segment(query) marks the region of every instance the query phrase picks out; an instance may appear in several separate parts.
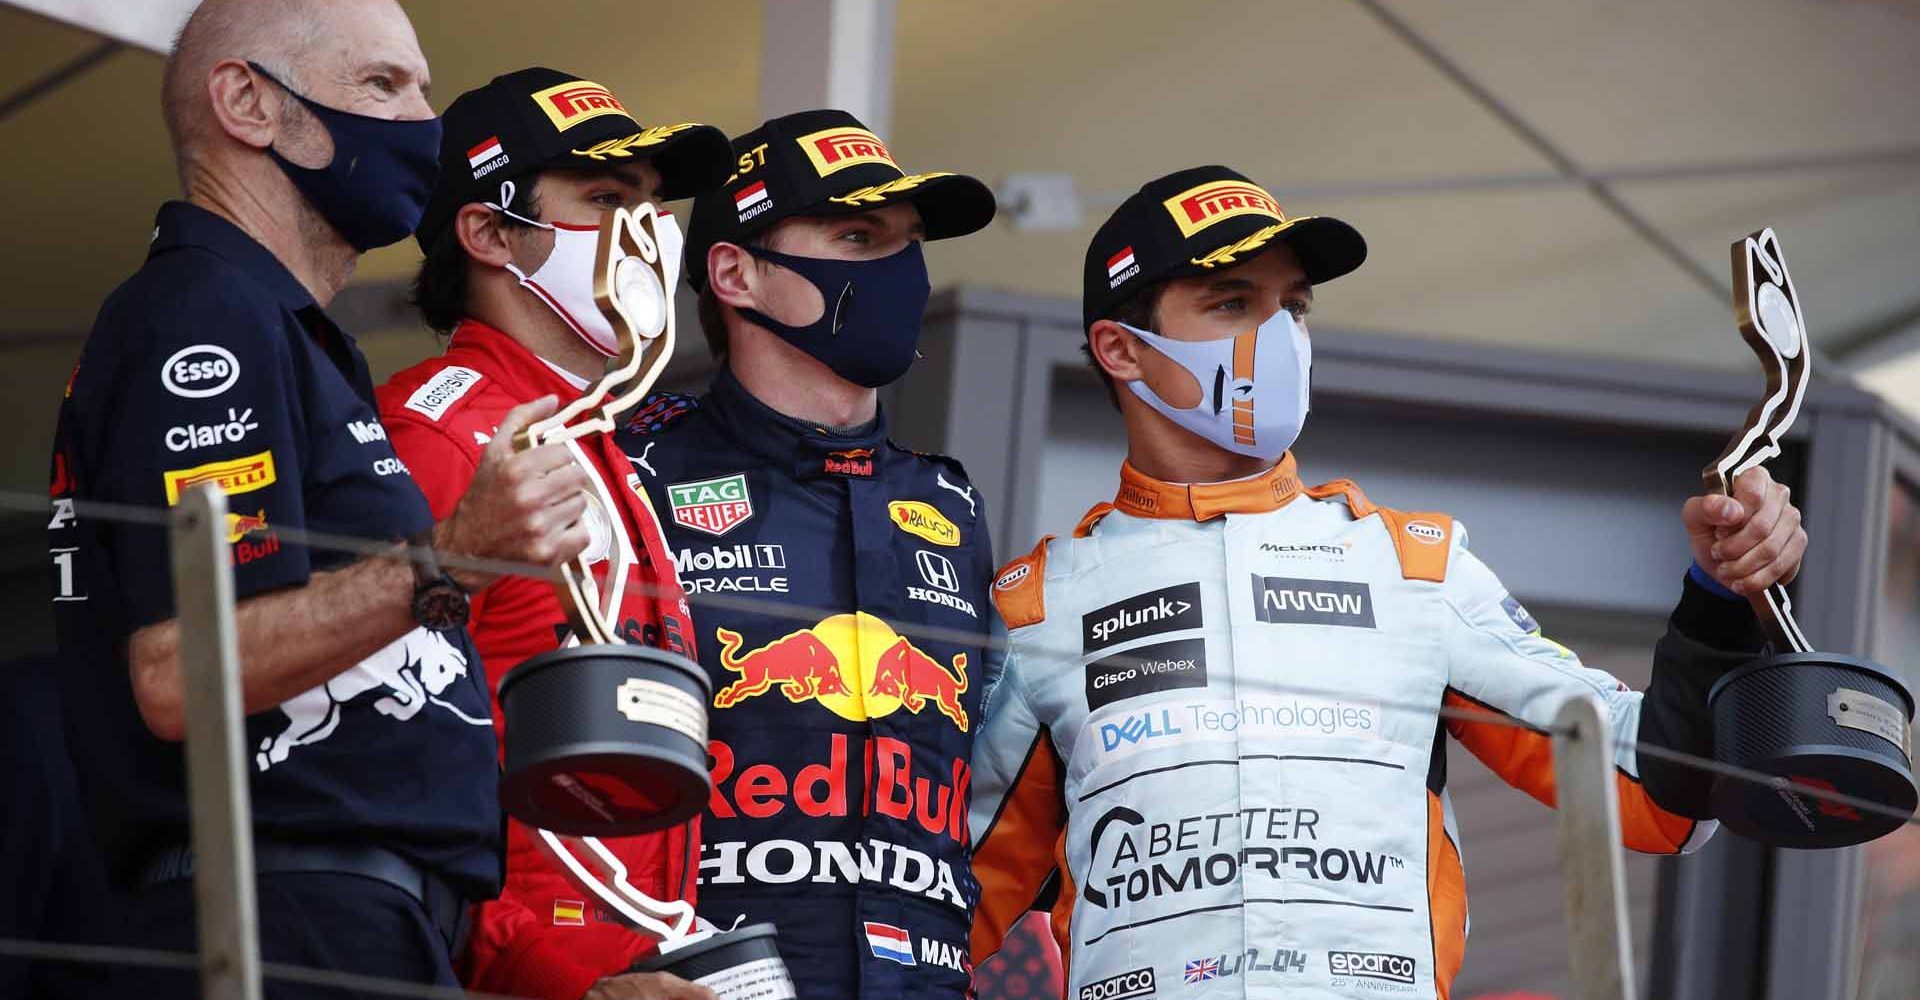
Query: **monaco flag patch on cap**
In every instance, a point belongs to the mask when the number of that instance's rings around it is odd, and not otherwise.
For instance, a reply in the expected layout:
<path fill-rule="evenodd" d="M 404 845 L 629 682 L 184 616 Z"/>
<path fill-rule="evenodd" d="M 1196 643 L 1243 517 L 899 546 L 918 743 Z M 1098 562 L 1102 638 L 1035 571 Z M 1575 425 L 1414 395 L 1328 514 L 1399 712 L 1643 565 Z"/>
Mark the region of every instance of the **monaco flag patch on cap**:
<path fill-rule="evenodd" d="M 1133 247 L 1129 245 L 1109 258 L 1107 271 L 1111 288 L 1139 272 Z"/>
<path fill-rule="evenodd" d="M 471 148 L 468 153 L 470 167 L 476 179 L 491 171 L 482 168 L 496 159 L 504 157 L 505 152 L 498 137 L 493 136 Z"/>
<path fill-rule="evenodd" d="M 917 965 L 911 946 L 911 935 L 903 928 L 887 924 L 869 921 L 864 923 L 864 930 L 873 957 L 890 960 L 903 965 Z"/>
<path fill-rule="evenodd" d="M 735 196 L 736 209 L 739 215 L 739 222 L 745 222 L 771 207 L 770 201 L 765 182 L 761 181 L 750 185 L 738 192 Z"/>

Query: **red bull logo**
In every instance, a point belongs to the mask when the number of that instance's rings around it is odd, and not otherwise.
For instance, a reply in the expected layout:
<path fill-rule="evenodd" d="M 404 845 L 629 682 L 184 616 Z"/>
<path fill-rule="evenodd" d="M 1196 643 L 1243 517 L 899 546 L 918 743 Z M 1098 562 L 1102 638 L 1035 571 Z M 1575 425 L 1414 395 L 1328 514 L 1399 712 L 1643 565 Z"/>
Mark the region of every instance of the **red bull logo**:
<path fill-rule="evenodd" d="M 870 478 L 874 473 L 873 449 L 859 448 L 828 453 L 823 460 L 823 471 L 827 474 L 854 477 Z"/>
<path fill-rule="evenodd" d="M 260 509 L 254 516 L 229 512 L 225 515 L 227 523 L 227 540 L 231 543 L 237 543 L 249 535 L 267 530 L 269 526 L 266 517 L 264 509 Z"/>
<path fill-rule="evenodd" d="M 1285 217 L 1280 206 L 1267 191 L 1255 185 L 1241 181 L 1221 180 L 1199 185 L 1165 200 L 1163 204 L 1186 238 L 1213 224 L 1235 216 L 1253 214 L 1271 218 L 1277 222 L 1285 222 Z"/>
<path fill-rule="evenodd" d="M 724 709 L 777 689 L 793 704 L 811 700 L 849 721 L 883 717 L 901 709 L 918 715 L 930 707 L 965 732 L 971 724 L 960 697 L 968 691 L 967 653 L 954 654 L 951 668 L 923 652 L 881 620 L 864 612 L 832 616 L 809 628 L 803 628 L 743 654 L 744 637 L 726 628 L 716 628 L 723 668 L 740 676 L 714 695 L 713 707 Z"/>
<path fill-rule="evenodd" d="M 969 843 L 967 816 L 971 771 L 966 759 L 919 752 L 904 740 L 881 736 L 857 738 L 835 732 L 824 746 L 804 743 L 782 748 L 776 760 L 744 756 L 725 740 L 711 740 L 708 745 L 713 790 L 709 802 L 710 813 L 719 818 L 767 819 L 792 811 L 808 817 L 882 816 L 919 825 L 922 829 L 961 844 Z"/>
<path fill-rule="evenodd" d="M 802 136 L 797 142 L 812 162 L 820 176 L 825 177 L 839 170 L 865 163 L 880 163 L 899 169 L 884 143 L 872 133 L 864 129 L 843 127 L 838 127 Z"/>

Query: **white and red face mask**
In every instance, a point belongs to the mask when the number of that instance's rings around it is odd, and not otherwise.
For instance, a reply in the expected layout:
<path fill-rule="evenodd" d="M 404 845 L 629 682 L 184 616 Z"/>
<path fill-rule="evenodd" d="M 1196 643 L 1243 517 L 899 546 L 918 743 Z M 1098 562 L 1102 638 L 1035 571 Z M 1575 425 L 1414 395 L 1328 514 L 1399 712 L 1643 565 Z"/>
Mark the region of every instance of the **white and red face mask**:
<path fill-rule="evenodd" d="M 557 314 L 574 332 L 599 352 L 611 358 L 619 354 L 619 343 L 611 324 L 597 306 L 594 291 L 599 224 L 544 223 L 525 218 L 504 207 L 511 202 L 514 191 L 511 181 L 502 184 L 500 203 L 486 203 L 488 207 L 532 227 L 553 231 L 555 241 L 547 259 L 529 275 L 511 261 L 505 265 L 521 284 Z M 657 231 L 666 277 L 666 295 L 670 302 L 676 291 L 685 239 L 673 215 L 660 210 L 657 216 Z"/>
<path fill-rule="evenodd" d="M 1178 408 L 1160 397 L 1144 380 L 1129 381 L 1126 386 L 1138 397 L 1179 426 L 1228 451 L 1275 462 L 1296 442 L 1310 407 L 1311 341 L 1287 309 L 1281 309 L 1256 329 L 1236 336 L 1203 341 L 1176 340 L 1121 324 L 1150 347 L 1188 371 L 1203 389 L 1198 406 Z"/>

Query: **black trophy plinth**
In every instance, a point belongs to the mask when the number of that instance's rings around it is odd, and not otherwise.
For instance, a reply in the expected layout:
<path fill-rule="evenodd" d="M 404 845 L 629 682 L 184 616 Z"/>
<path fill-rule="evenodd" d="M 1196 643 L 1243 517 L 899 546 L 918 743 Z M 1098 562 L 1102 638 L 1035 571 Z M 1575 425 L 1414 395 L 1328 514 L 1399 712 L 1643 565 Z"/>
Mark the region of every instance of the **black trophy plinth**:
<path fill-rule="evenodd" d="M 1709 692 L 1717 760 L 1793 782 L 1877 803 L 1910 817 L 1920 801 L 1907 753 L 1916 701 L 1904 684 L 1884 667 L 1866 660 L 1834 654 L 1807 652 L 1763 658 L 1723 676 Z M 1790 787 L 1722 777 L 1714 783 L 1712 798 L 1716 815 L 1733 831 L 1776 847 L 1827 848 L 1858 844 L 1892 832 L 1904 823 L 1901 817 L 1815 797 Z"/>
<path fill-rule="evenodd" d="M 667 828 L 684 822 L 701 812 L 710 794 L 705 740 L 709 681 L 701 667 L 678 654 L 650 647 L 620 644 L 595 644 L 557 650 L 531 658 L 512 670 L 500 685 L 499 697 L 506 728 L 505 767 L 500 795 L 508 813 L 529 825 L 572 836 L 625 836 Z"/>
<path fill-rule="evenodd" d="M 667 972 L 686 980 L 706 986 L 721 1000 L 795 1000 L 796 991 L 775 943 L 776 933 L 773 924 L 761 923 L 743 926 L 641 961 L 630 968 L 632 972 Z"/>

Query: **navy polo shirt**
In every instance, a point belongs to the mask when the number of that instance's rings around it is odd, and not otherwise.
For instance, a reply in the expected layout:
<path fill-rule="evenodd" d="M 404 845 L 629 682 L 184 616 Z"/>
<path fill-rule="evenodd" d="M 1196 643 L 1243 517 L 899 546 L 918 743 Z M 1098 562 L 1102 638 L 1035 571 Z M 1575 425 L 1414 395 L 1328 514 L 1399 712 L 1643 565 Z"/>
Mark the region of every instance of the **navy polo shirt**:
<path fill-rule="evenodd" d="M 157 850 L 188 842 L 183 745 L 157 740 L 139 717 L 128 674 L 127 641 L 134 630 L 175 617 L 166 528 L 76 514 L 72 499 L 128 505 L 161 514 L 195 483 L 214 481 L 228 494 L 227 534 L 237 599 L 302 585 L 316 572 L 340 568 L 357 557 L 299 545 L 281 535 L 289 527 L 393 541 L 432 527 L 428 503 L 386 441 L 364 357 L 275 256 L 233 224 L 203 209 L 177 201 L 162 207 L 145 265 L 108 297 L 87 340 L 60 412 L 52 474 L 50 539 L 67 732 L 88 817 L 114 880 L 126 885 Z M 466 634 L 414 630 L 322 685 L 245 720 L 256 836 L 272 840 L 381 845 L 408 856 L 474 897 L 493 895 L 499 882 L 502 820 L 498 806 L 496 748 L 484 671 Z"/>

